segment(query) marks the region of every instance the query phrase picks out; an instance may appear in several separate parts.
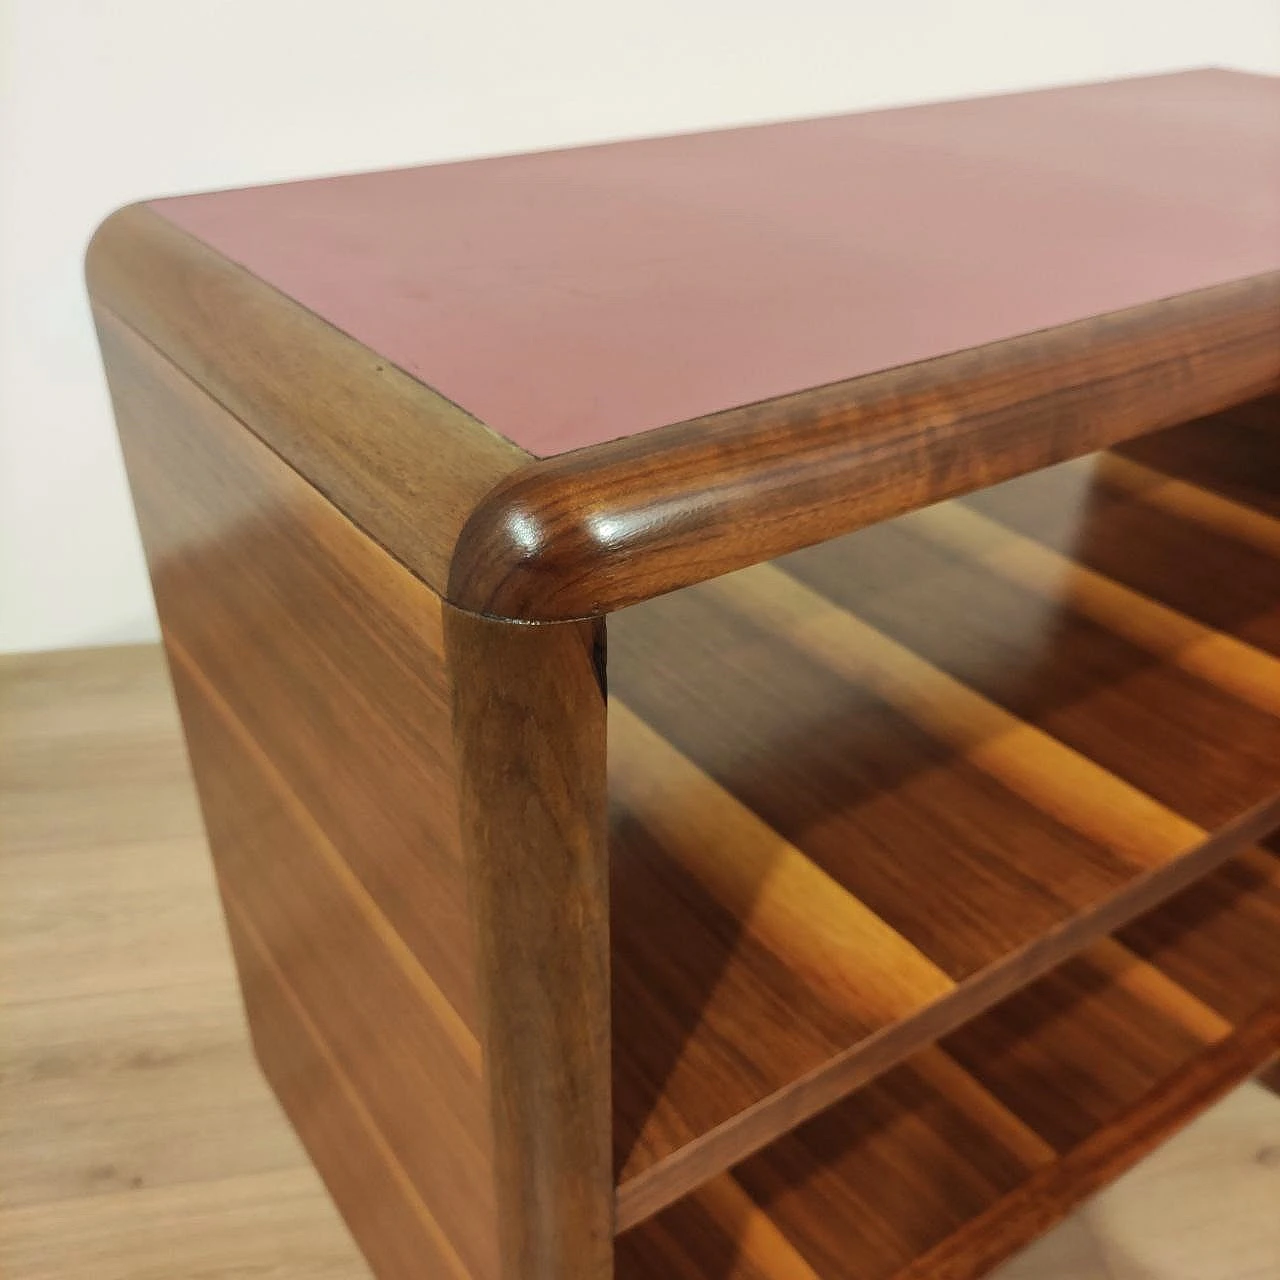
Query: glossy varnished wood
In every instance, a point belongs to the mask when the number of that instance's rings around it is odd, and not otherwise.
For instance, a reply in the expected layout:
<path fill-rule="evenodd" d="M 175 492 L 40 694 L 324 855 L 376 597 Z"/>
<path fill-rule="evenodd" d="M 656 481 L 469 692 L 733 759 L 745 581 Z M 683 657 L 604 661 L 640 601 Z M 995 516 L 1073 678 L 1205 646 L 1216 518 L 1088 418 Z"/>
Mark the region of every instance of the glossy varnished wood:
<path fill-rule="evenodd" d="M 1280 272 L 754 405 L 533 464 L 499 482 L 463 530 L 451 569 L 450 598 L 471 609 L 530 618 L 571 617 L 609 611 L 801 548 L 875 522 L 1280 388 Z"/>
<path fill-rule="evenodd" d="M 1280 517 L 1280 496 L 1268 487 L 1266 479 L 1273 467 L 1276 433 L 1280 426 L 1280 397 L 1266 397 L 1241 404 L 1223 415 L 1230 444 L 1193 422 L 1164 431 L 1153 437 L 1135 439 L 1115 451 L 1117 456 L 1151 468 L 1161 485 L 1180 480 L 1197 488 L 1209 488 L 1220 496 L 1275 517 Z"/>
<path fill-rule="evenodd" d="M 0 1025 L 0 1074 L 6 1082 L 0 1176 L 0 1273 L 24 1280 L 131 1280 L 198 1276 L 203 1280 L 368 1280 L 369 1274 L 252 1061 L 163 654 L 149 646 L 0 657 L 0 826 Z M 1105 1192 L 1030 1255 L 1012 1262 L 1006 1280 L 1097 1280 L 1106 1261 L 1120 1257 L 1150 1280 L 1257 1280 L 1280 1254 L 1272 1155 L 1280 1138 L 1280 1100 L 1246 1085 L 1118 1187 Z M 1225 887 L 1237 899 L 1246 881 Z"/>
<path fill-rule="evenodd" d="M 1276 938 L 1270 854 L 1221 865 L 1280 821 L 1280 466 L 1274 447 L 1280 368 L 1280 276 L 1252 163 L 1273 133 L 1270 81 L 1210 73 L 874 120 L 822 122 L 493 164 L 534 178 L 525 237 L 485 239 L 509 214 L 508 188 L 483 164 L 136 205 L 108 218 L 91 245 L 87 269 L 156 594 L 259 1056 L 380 1277 L 605 1280 L 615 1231 L 660 1213 L 625 1246 L 695 1272 L 818 1275 L 844 1265 L 837 1221 L 861 1221 L 868 1275 L 974 1268 L 1117 1168 L 1232 1075 L 1261 1065 L 1273 1015 L 1256 1007 Z M 848 269 L 776 274 L 778 297 L 799 280 L 816 295 L 758 355 L 773 380 L 752 394 L 732 324 L 705 328 L 718 373 L 647 401 L 687 405 L 649 429 L 611 430 L 607 398 L 565 384 L 601 421 L 566 424 L 545 402 L 505 439 L 448 397 L 452 376 L 520 411 L 519 386 L 557 386 L 509 313 L 531 306 L 557 359 L 642 388 L 663 374 L 626 346 L 601 370 L 568 334 L 597 303 L 638 336 L 652 253 L 632 280 L 625 208 L 571 286 L 539 255 L 580 249 L 555 211 L 573 189 L 537 173 L 646 174 L 661 207 L 664 181 L 762 184 L 740 146 L 822 174 L 833 142 L 884 129 L 910 150 L 941 121 L 948 144 L 1020 170 L 1039 149 L 1032 117 L 1055 139 L 1085 203 L 1101 155 L 1100 188 L 1074 244 L 1106 241 L 1114 270 L 1029 290 L 985 220 L 990 269 L 974 270 L 1000 320 L 941 308 L 917 335 L 908 254 L 890 253 L 881 292 L 907 322 L 886 347 L 856 285 L 879 243 L 849 232 L 845 178 L 779 192 L 784 242 L 825 245 Z M 1080 128 L 1096 114 L 1194 148 L 1194 176 L 1143 149 L 1175 238 L 1144 256 L 1150 188 Z M 433 191 L 443 180 L 457 201 L 376 205 L 372 193 Z M 733 1221 L 754 1243 L 739 1256 L 706 1254 Z M 865 1180 L 912 1208 L 862 1214 Z M 1219 172 L 1236 199 L 1201 209 L 1204 172 Z M 711 1222 L 704 1243 L 673 1242 L 669 1224 Z M 1102 1055 L 1106 1028 L 1134 1027 L 1125 1055 Z M 683 147 L 720 155 L 726 169 L 680 164 Z M 816 1200 L 791 1186 L 836 1161 Z M 526 245 L 500 270 L 476 245 Z M 696 201 L 664 231 L 681 250 Z M 604 614 L 610 615 L 612 703 L 605 697 Z M 1089 1081 L 1064 1097 L 1050 1063 Z M 1198 880 L 1197 897 L 1138 917 Z"/>
<path fill-rule="evenodd" d="M 530 627 L 481 618 L 446 608 L 445 635 L 450 658 L 461 783 L 460 806 L 468 843 L 472 909 L 485 991 L 486 1079 L 497 1136 L 496 1157 L 504 1276 L 561 1280 L 598 1280 L 611 1274 L 613 1223 L 611 1161 L 608 855 L 605 834 L 605 713 L 603 623 L 596 621 Z"/>
<path fill-rule="evenodd" d="M 970 502 L 948 503 L 615 615 L 610 621 L 616 1161 L 621 1226 L 635 1222 L 1038 975 L 1087 942 L 1154 906 L 1280 821 L 1280 658 L 1258 643 L 1280 619 L 1280 559 L 1227 543 L 1184 512 L 1175 520 L 1145 505 L 1142 495 L 1111 496 L 1107 456 L 1007 483 Z M 1175 572 L 1148 575 L 1144 540 L 1128 537 L 1133 522 L 1164 520 Z M 975 509 L 1058 513 L 1055 541 L 1041 542 Z M 1197 424 L 1229 456 L 1234 418 Z M 1251 481 L 1259 492 L 1280 490 L 1280 455 Z M 1107 549 L 1106 573 L 1077 564 L 1066 552 Z M 1240 507 L 1252 520 L 1275 523 L 1261 507 Z M 1177 579 L 1176 609 L 1162 589 Z M 1198 555 L 1218 570 L 1200 574 Z"/>
<path fill-rule="evenodd" d="M 953 1036 L 915 1056 L 844 1102 L 619 1240 L 619 1277 L 685 1276 L 721 1280 L 802 1280 L 849 1275 L 865 1280 L 975 1280 L 1124 1169 L 1273 1054 L 1280 1041 L 1280 862 L 1260 851 L 1224 868 L 1133 927 L 1124 943 L 1108 938 Z M 1194 956 L 1209 935 L 1237 938 L 1227 957 L 1206 971 Z M 1235 989 L 1227 1002 L 1206 993 L 1226 984 Z M 1269 927 L 1253 929 L 1249 916 L 1260 917 Z"/>
<path fill-rule="evenodd" d="M 483 1088 L 474 956 L 456 806 L 439 602 L 331 509 L 235 420 L 114 319 L 102 317 L 100 332 L 179 702 L 260 1059 L 357 1237 L 368 1240 L 380 1270 L 408 1277 L 428 1257 L 443 1275 L 497 1276 L 489 1116 Z"/>
<path fill-rule="evenodd" d="M 336 510 L 243 425 L 110 314 L 99 315 L 100 333 L 168 653 L 259 1059 L 379 1276 L 605 1277 L 610 1224 L 607 959 L 601 926 L 592 932 L 590 902 L 603 922 L 603 699 L 592 623 L 540 628 L 446 618 L 439 598 Z M 511 808 L 480 803 L 492 788 Z M 594 758 L 600 796 L 590 802 Z"/>
<path fill-rule="evenodd" d="M 528 456 L 415 379 L 140 204 L 117 212 L 100 227 L 88 251 L 86 273 L 95 304 L 136 330 L 327 497 L 346 516 L 439 593 L 444 593 L 456 535 L 478 502 L 500 477 L 529 460 Z"/>
<path fill-rule="evenodd" d="M 529 620 L 562 620 L 602 614 L 974 489 L 1265 394 L 1280 388 L 1280 271 L 1264 272 L 967 348 L 946 347 L 901 364 L 743 404 L 729 397 L 717 412 L 537 460 L 434 391 L 374 347 L 366 347 L 165 217 L 162 203 L 125 209 L 105 221 L 90 249 L 87 274 L 97 302 L 140 331 L 414 573 L 465 611 Z"/>

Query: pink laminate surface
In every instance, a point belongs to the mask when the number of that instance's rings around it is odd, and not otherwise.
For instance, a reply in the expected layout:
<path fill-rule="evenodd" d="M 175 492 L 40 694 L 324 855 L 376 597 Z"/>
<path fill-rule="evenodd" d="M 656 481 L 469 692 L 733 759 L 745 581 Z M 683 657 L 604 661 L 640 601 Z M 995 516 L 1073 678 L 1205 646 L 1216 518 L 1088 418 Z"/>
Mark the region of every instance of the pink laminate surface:
<path fill-rule="evenodd" d="M 684 419 L 1280 268 L 1280 79 L 1218 71 L 1200 71 L 1059 90 L 184 197 L 155 202 L 160 213 L 428 384 L 531 453 L 549 456 Z"/>

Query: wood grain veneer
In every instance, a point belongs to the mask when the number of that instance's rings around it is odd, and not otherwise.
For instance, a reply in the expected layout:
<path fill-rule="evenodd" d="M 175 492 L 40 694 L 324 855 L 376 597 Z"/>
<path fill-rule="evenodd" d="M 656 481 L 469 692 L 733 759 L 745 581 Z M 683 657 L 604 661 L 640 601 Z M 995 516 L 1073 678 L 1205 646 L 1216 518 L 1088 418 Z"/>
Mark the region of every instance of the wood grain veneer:
<path fill-rule="evenodd" d="M 0 1146 L 0 1272 L 33 1280 L 137 1280 L 141 1276 L 292 1280 L 369 1280 L 369 1274 L 252 1061 L 164 657 L 158 646 L 147 645 L 0 657 L 0 717 L 6 733 L 0 799 L 6 843 L 0 859 L 4 1013 L 0 1055 L 5 1081 L 5 1140 Z M 1271 1155 L 1280 1139 L 1280 1100 L 1246 1085 L 1124 1184 L 1104 1194 L 1042 1248 L 1012 1264 L 1007 1276 L 1091 1273 L 1087 1259 L 1123 1256 L 1155 1277 L 1238 1280 L 1243 1259 L 1264 1276 L 1280 1251 Z M 1044 1145 L 989 1104 L 978 1113 L 1029 1158 Z M 1195 926 L 1207 914 L 1203 903 L 1189 922 L 1202 942 L 1198 967 L 1216 969 L 1213 949 L 1232 943 Z M 1247 877 L 1223 885 L 1226 900 L 1251 893 Z M 1250 932 L 1273 923 L 1263 911 L 1242 921 Z M 1166 931 L 1188 939 L 1187 924 L 1171 917 Z M 955 1090 L 963 1076 L 953 1068 L 939 1083 Z M 1034 1226 L 1035 1194 L 1019 1201 Z M 1218 986 L 1231 993 L 1229 963 Z M 1052 1190 L 1058 1175 L 1029 1187 Z M 1131 1130 L 1110 1139 L 1122 1149 Z"/>
<path fill-rule="evenodd" d="M 802 1280 L 849 1275 L 864 1280 L 976 1280 L 1251 1072 L 1280 1046 L 1280 861 L 1260 850 L 1229 864 L 1119 935 L 1094 947 L 673 1207 L 619 1238 L 619 1277 L 674 1275 L 721 1280 Z"/>
<path fill-rule="evenodd" d="M 1265 496 L 1280 493 L 1280 454 L 1250 472 L 1250 505 L 1189 482 L 1202 499 L 1172 514 L 1148 501 L 1155 489 L 1117 493 L 1111 455 L 1050 469 L 614 615 L 610 620 L 616 1169 L 620 1226 L 639 1220 L 1040 974 L 1095 937 L 1147 910 L 1280 822 L 1280 560 L 1198 521 L 1191 510 L 1236 508 L 1236 524 L 1280 527 Z M 1235 434 L 1274 412 L 1275 401 L 1170 433 L 1169 454 L 1182 457 L 1192 440 L 1211 440 L 1231 460 Z M 1144 442 L 1144 456 L 1160 459 L 1162 436 Z"/>
<path fill-rule="evenodd" d="M 500 477 L 527 461 L 527 455 L 379 356 L 141 204 L 118 211 L 99 228 L 87 252 L 86 275 L 95 304 L 137 331 L 323 494 L 347 517 L 440 594 L 444 591 L 456 536 L 478 502 Z"/>
<path fill-rule="evenodd" d="M 495 614 L 547 619 L 608 612 L 1056 462 L 1221 409 L 1280 388 L 1280 271 L 812 390 L 535 463 L 500 480 L 462 530 L 450 571 L 450 598 L 463 606 Z"/>
<path fill-rule="evenodd" d="M 612 1256 L 608 859 L 605 828 L 605 746 L 604 631 L 602 621 L 520 628 L 446 608 L 446 638 L 452 676 L 462 818 L 470 846 L 471 904 L 486 988 L 486 1075 L 497 1138 L 496 1155 L 504 1275 L 571 1279 L 610 1275 Z"/>
<path fill-rule="evenodd" d="M 601 931 L 588 928 L 600 865 L 586 765 L 603 733 L 604 706 L 588 623 L 540 629 L 469 619 L 465 654 L 459 655 L 440 599 L 344 517 L 227 412 L 118 320 L 102 313 L 99 330 L 176 689 L 259 1059 L 356 1237 L 382 1276 L 593 1278 L 608 1275 L 611 1214 L 607 1059 L 607 956 Z M 548 666 L 547 681 L 505 682 L 524 663 Z M 559 1004 L 529 995 L 570 973 Z M 475 797 L 493 786 L 512 808 L 481 807 Z M 529 860 L 516 897 L 502 897 L 520 863 Z M 541 743 L 535 753 L 509 731 L 517 724 Z M 530 965 L 524 990 L 510 967 L 519 958 Z M 573 1015 L 598 1014 L 587 1035 Z"/>
<path fill-rule="evenodd" d="M 1212 72 L 979 103 L 148 203 L 112 215 L 89 246 L 88 277 L 166 642 L 260 1059 L 379 1275 L 514 1280 L 607 1280 L 616 1230 L 660 1214 L 624 1248 L 670 1258 L 669 1215 L 737 1221 L 772 1261 L 803 1276 L 855 1189 L 831 1183 L 832 1213 L 761 1216 L 746 1201 L 782 1201 L 861 1105 L 887 1140 L 855 1178 L 917 1158 L 956 1175 L 953 1196 L 914 1170 L 898 1188 L 917 1213 L 866 1235 L 870 1275 L 952 1248 L 961 1272 L 1120 1164 L 1232 1073 L 1256 1066 L 1273 1021 L 1207 980 L 1228 918 L 1250 965 L 1271 946 L 1270 888 L 1218 903 L 1224 863 L 1280 822 L 1280 270 L 1267 165 L 1279 81 Z M 1157 962 L 1121 928 L 1198 879 L 1199 905 Z M 1054 1111 L 1050 1058 L 1097 1074 L 1081 1097 Z M 645 285 L 666 278 L 711 301 L 663 316 Z M 1102 1026 L 1136 1025 L 1130 1055 L 1102 1060 Z M 900 189 L 868 182 L 870 153 L 906 169 Z M 529 414 L 527 423 L 479 407 L 465 386 Z M 1017 1034 L 1028 1056 L 989 1054 L 986 1038 Z M 682 1256 L 685 1269 L 732 1271 L 730 1257 Z M 562 395 L 567 417 L 551 421 L 536 388 Z M 951 235 L 975 251 L 920 260 Z M 1025 216 L 1044 193 L 1057 223 Z"/>

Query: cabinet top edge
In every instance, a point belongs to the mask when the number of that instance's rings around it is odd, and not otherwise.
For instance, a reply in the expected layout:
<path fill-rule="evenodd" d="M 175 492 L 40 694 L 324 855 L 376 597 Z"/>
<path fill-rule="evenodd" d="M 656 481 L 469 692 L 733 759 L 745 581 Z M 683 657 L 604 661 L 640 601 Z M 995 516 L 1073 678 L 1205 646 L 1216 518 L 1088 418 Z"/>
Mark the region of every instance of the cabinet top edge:
<path fill-rule="evenodd" d="M 550 623 L 598 615 L 1056 461 L 1280 389 L 1280 270 L 675 424 L 546 459 L 535 458 L 366 347 L 139 204 L 109 217 L 90 245 L 86 268 L 93 299 L 140 333 L 452 605 L 491 617 Z M 373 486 L 355 482 L 352 466 L 380 467 Z"/>
<path fill-rule="evenodd" d="M 423 383 L 532 456 L 545 458 L 1123 309 L 1280 268 L 1280 79 L 1214 69 L 1098 83 L 166 198 L 151 209 Z"/>

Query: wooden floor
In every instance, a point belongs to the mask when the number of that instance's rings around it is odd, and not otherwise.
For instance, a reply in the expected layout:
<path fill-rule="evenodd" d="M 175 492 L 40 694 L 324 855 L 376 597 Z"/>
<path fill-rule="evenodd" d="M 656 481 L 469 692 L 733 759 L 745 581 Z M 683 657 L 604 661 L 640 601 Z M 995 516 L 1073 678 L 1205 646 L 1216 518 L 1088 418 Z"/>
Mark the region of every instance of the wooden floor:
<path fill-rule="evenodd" d="M 168 684 L 157 649 L 141 647 L 0 659 L 0 1271 L 7 1280 L 359 1280 L 369 1274 L 262 1082 L 250 1056 Z M 1003 1280 L 1273 1280 L 1280 1275 L 1280 1100 L 1248 1084 L 1000 1274 Z"/>

